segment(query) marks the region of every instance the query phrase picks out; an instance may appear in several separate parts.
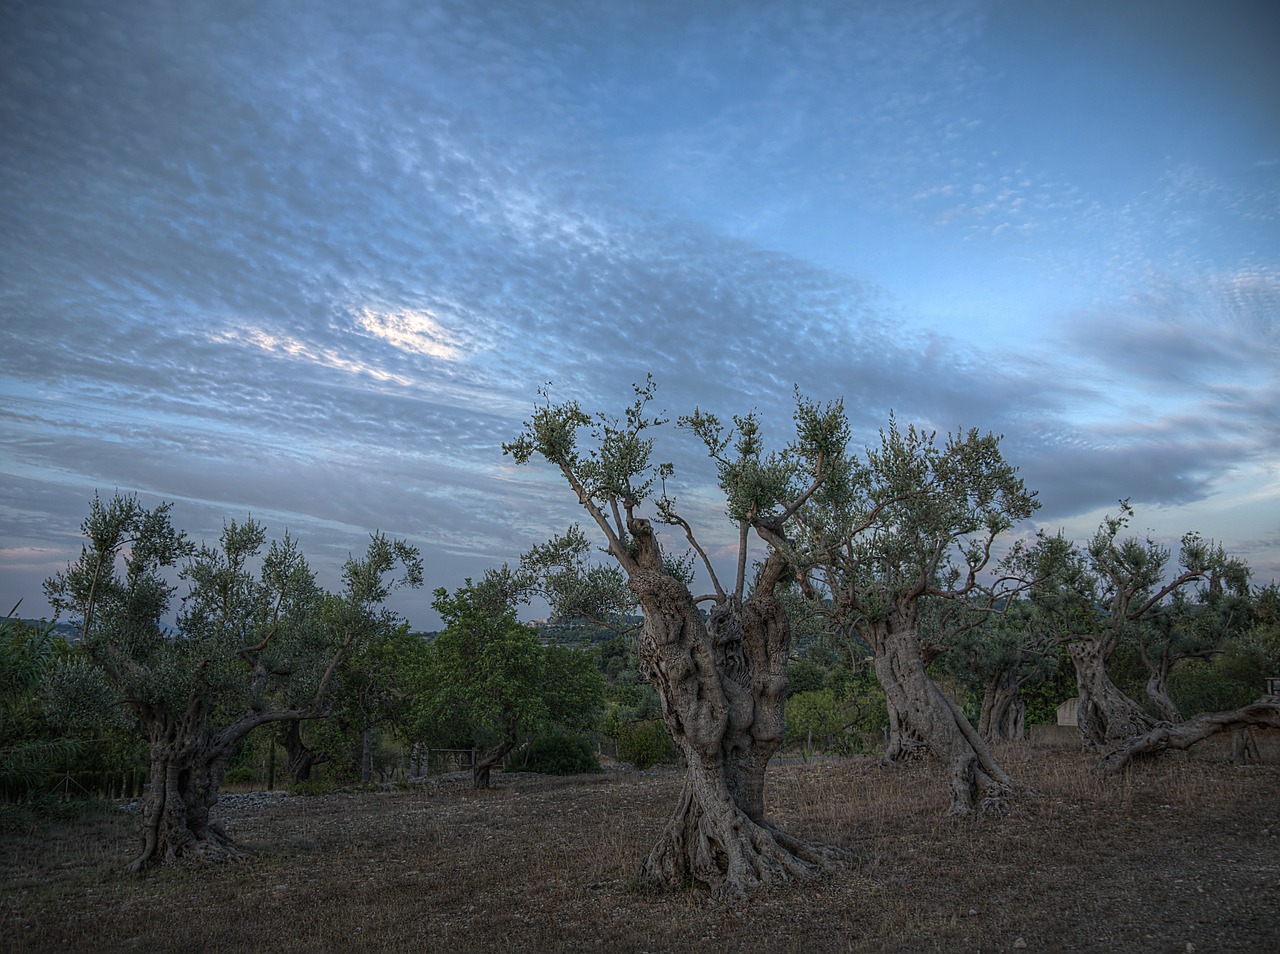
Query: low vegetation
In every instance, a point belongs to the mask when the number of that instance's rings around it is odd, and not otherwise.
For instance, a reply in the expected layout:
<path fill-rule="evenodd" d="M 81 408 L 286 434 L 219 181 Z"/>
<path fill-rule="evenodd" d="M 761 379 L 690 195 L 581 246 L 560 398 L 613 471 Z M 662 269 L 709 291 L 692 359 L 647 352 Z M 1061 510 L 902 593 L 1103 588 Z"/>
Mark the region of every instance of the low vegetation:
<path fill-rule="evenodd" d="M 851 860 L 819 881 L 764 890 L 750 905 L 714 904 L 698 892 L 646 893 L 633 886 L 638 866 L 664 825 L 684 774 L 674 769 L 620 770 L 563 778 L 499 772 L 490 791 L 474 791 L 467 773 L 411 788 L 341 792 L 309 798 L 264 794 L 224 797 L 214 811 L 253 853 L 247 862 L 211 867 L 180 866 L 122 879 L 119 872 L 133 852 L 135 818 L 121 810 L 2 836 L 0 855 L 0 948 L 8 951 L 233 950 L 286 952 L 351 950 L 872 951 L 1048 951 L 1253 952 L 1272 949 L 1280 931 L 1280 827 L 1274 797 L 1280 786 L 1280 738 L 1261 738 L 1264 764 L 1233 768 L 1215 753 L 1136 764 L 1115 780 L 1091 779 L 1091 759 L 1074 747 L 1003 746 L 999 757 L 1035 790 L 999 821 L 945 818 L 950 795 L 944 774 L 923 763 L 884 768 L 871 758 L 821 759 L 775 767 L 768 777 L 771 811 L 778 824 L 804 838 L 845 848 Z"/>

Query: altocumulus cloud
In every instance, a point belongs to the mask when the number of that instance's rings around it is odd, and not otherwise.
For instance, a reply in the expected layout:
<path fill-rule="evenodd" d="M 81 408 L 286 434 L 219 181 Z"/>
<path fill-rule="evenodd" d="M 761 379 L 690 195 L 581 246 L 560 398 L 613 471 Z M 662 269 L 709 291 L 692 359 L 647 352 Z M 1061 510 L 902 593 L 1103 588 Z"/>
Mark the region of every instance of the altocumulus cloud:
<path fill-rule="evenodd" d="M 574 516 L 546 473 L 514 473 L 497 448 L 516 433 L 541 383 L 553 381 L 555 395 L 618 409 L 650 371 L 668 410 L 766 411 L 783 432 L 794 384 L 818 400 L 844 396 L 865 442 L 889 413 L 942 430 L 973 426 L 1000 431 L 1054 520 L 1090 514 L 1122 497 L 1170 507 L 1209 498 L 1222 471 L 1276 465 L 1276 274 L 1272 266 L 1128 250 L 1172 204 L 1193 203 L 1192 175 L 1165 179 L 1158 204 L 1124 211 L 1015 155 L 997 162 L 984 136 L 1000 77 L 973 53 L 983 40 L 985 5 L 954 11 L 834 4 L 701 7 L 664 20 L 651 11 L 584 4 L 172 4 L 140 1 L 106 5 L 9 3 L 0 32 L 0 193 L 6 471 L 3 569 L 31 593 L 35 564 L 69 548 L 88 493 L 122 488 L 180 501 L 179 519 L 202 536 L 247 510 L 293 530 L 330 570 L 374 528 L 408 536 L 428 552 L 430 581 L 452 584 L 525 548 Z M 920 237 L 930 245 L 911 266 L 926 279 L 948 229 L 965 242 L 1040 237 L 1020 250 L 1046 273 L 1096 276 L 1104 293 L 1033 317 L 1038 332 L 973 342 L 962 325 L 917 312 L 883 281 L 791 230 L 812 217 L 826 230 Z M 1229 192 L 1242 217 L 1257 193 L 1235 183 Z M 664 455 L 691 464 L 696 450 L 679 440 Z M 1080 259 L 1106 233 L 1104 261 Z"/>

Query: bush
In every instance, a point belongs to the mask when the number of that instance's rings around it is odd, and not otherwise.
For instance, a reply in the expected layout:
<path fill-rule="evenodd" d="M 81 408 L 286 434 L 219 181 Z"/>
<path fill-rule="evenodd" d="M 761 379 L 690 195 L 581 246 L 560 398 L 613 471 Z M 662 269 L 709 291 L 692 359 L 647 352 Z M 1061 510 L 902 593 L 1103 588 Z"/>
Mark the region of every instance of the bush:
<path fill-rule="evenodd" d="M 224 782 L 228 784 L 237 785 L 252 784 L 257 782 L 257 773 L 251 766 L 241 765 L 227 770 L 224 776 Z"/>
<path fill-rule="evenodd" d="M 556 730 L 535 737 L 528 745 L 518 758 L 512 758 L 504 767 L 504 771 L 525 771 L 556 775 L 570 775 L 602 771 L 591 742 L 586 737 L 563 730 Z"/>
<path fill-rule="evenodd" d="M 673 763 L 678 760 L 678 753 L 668 734 L 664 723 L 660 720 L 646 720 L 619 725 L 617 732 L 618 758 L 623 761 L 629 762 L 639 769 L 644 769 L 656 764 Z"/>

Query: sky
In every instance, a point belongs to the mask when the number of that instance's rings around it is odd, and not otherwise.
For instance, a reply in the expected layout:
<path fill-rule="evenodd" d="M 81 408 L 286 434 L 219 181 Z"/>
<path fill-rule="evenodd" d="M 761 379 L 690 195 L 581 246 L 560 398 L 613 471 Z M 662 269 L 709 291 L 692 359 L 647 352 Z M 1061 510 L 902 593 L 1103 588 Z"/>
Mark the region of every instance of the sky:
<path fill-rule="evenodd" d="M 153 0 L 6 0 L 0 9 L 0 610 L 48 615 L 40 583 L 79 554 L 79 527 L 94 494 L 136 493 L 147 506 L 172 500 L 175 524 L 212 543 L 226 519 L 254 518 L 297 539 L 325 586 L 338 587 L 338 567 L 378 529 L 422 549 L 427 587 L 392 601 L 417 629 L 435 627 L 430 590 L 456 587 L 585 517 L 549 466 L 517 467 L 502 454 L 548 382 L 555 398 L 618 414 L 649 372 L 670 415 L 701 407 L 726 418 L 755 409 L 785 441 L 795 387 L 817 401 L 844 398 L 858 447 L 874 442 L 889 416 L 941 432 L 992 430 L 1042 504 L 1033 526 L 1083 539 L 1125 498 L 1137 509 L 1133 529 L 1171 545 L 1195 530 L 1251 563 L 1256 584 L 1280 578 L 1280 57 L 1280 8 L 1268 0 L 699 2 Z M 712 546 L 733 540 L 690 441 L 664 431 L 655 456 L 676 462 L 688 509 Z"/>

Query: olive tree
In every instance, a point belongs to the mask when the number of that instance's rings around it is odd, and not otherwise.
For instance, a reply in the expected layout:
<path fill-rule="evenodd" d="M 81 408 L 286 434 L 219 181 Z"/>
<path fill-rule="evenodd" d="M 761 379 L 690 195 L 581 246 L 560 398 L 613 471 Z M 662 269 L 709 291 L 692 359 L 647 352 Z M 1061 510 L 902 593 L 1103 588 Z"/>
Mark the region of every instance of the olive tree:
<path fill-rule="evenodd" d="M 1056 642 L 1046 638 L 1036 625 L 1036 617 L 1025 600 L 1011 603 L 976 627 L 954 634 L 948 640 L 941 661 L 979 700 L 978 732 L 988 743 L 1020 740 L 1025 737 L 1027 706 L 1023 693 L 1052 675 L 1058 664 Z"/>
<path fill-rule="evenodd" d="M 741 896 L 761 884 L 812 877 L 834 861 L 834 854 L 785 834 L 765 817 L 764 780 L 767 763 L 783 742 L 787 658 L 791 640 L 790 622 L 776 594 L 796 572 L 789 532 L 795 513 L 827 478 L 831 462 L 842 458 L 848 427 L 840 404 L 821 407 L 797 395 L 794 442 L 769 454 L 756 415 L 736 416 L 732 429 L 701 409 L 677 420 L 704 443 L 716 470 L 738 549 L 732 578 L 723 582 L 702 540 L 666 488 L 675 468 L 653 461 L 654 434 L 670 421 L 650 409 L 655 390 L 650 378 L 621 417 L 588 414 L 576 401 L 553 403 L 545 390 L 519 437 L 503 447 L 521 465 L 539 456 L 557 469 L 589 518 L 644 616 L 638 651 L 643 674 L 659 695 L 665 724 L 686 765 L 685 782 L 673 813 L 642 866 L 641 878 L 663 886 L 703 885 L 720 896 Z M 660 542 L 659 528 L 666 526 L 690 549 L 709 583 L 710 593 L 694 596 L 685 569 Z M 747 589 L 748 545 L 754 535 L 762 549 L 753 584 Z"/>
<path fill-rule="evenodd" d="M 1134 516 L 1128 502 L 1121 502 L 1120 513 L 1107 516 L 1083 549 L 1059 539 L 1044 541 L 1046 574 L 1035 590 L 1033 601 L 1044 629 L 1065 643 L 1076 672 L 1079 699 L 1077 717 L 1083 742 L 1102 753 L 1161 724 L 1181 722 L 1180 714 L 1166 687 L 1173 668 L 1185 659 L 1208 658 L 1220 651 L 1223 641 L 1247 621 L 1248 568 L 1192 532 L 1183 537 L 1176 566 L 1171 569 L 1172 551 L 1152 540 L 1122 535 Z M 1155 715 L 1116 685 L 1107 666 L 1118 649 L 1126 645 L 1137 655 L 1148 674 L 1145 689 Z"/>
<path fill-rule="evenodd" d="M 532 629 L 518 620 L 515 607 L 522 596 L 515 577 L 506 566 L 488 571 L 477 584 L 469 580 L 452 594 L 443 588 L 436 591 L 433 605 L 447 625 L 430 646 L 421 669 L 415 706 L 419 735 L 453 740 L 465 737 L 480 750 L 473 764 L 473 786 L 488 789 L 491 772 L 530 734 L 552 727 L 578 732 L 594 730 L 604 709 L 604 680 L 587 654 L 561 647 L 542 647 Z"/>
<path fill-rule="evenodd" d="M 1043 624 L 1065 643 L 1076 672 L 1078 695 L 1077 721 L 1083 742 L 1103 756 L 1093 770 L 1100 775 L 1115 774 L 1136 757 L 1189 746 L 1220 732 L 1243 730 L 1252 725 L 1272 727 L 1280 723 L 1280 703 L 1267 696 L 1231 712 L 1204 712 L 1185 722 L 1168 689 L 1169 677 L 1179 663 L 1210 658 L 1222 651 L 1225 642 L 1251 623 L 1247 565 L 1193 532 L 1183 536 L 1176 566 L 1171 567 L 1172 552 L 1155 541 L 1122 535 L 1132 520 L 1133 509 L 1123 500 L 1118 514 L 1107 516 L 1082 550 L 1059 538 L 1043 541 L 1050 554 L 1042 561 L 1051 568 L 1034 590 L 1033 600 Z M 1148 672 L 1145 688 L 1151 711 L 1120 689 L 1107 668 L 1118 648 L 1128 645 Z"/>
<path fill-rule="evenodd" d="M 839 479 L 827 481 L 797 515 L 815 597 L 822 599 L 835 626 L 868 644 L 889 707 L 890 735 L 884 758 L 892 762 L 924 750 L 951 766 L 951 814 L 998 811 L 1016 787 L 958 705 L 939 689 L 926 668 L 952 635 L 972 628 L 1023 589 L 1025 582 L 994 572 L 993 548 L 1002 535 L 1037 509 L 1038 502 L 1000 452 L 1000 438 L 973 430 L 938 443 L 935 435 L 911 426 L 903 432 L 892 417 L 877 447 L 867 448 L 864 459 L 852 455 L 839 469 Z"/>
<path fill-rule="evenodd" d="M 196 546 L 172 525 L 167 502 L 148 510 L 133 496 L 117 495 L 104 505 L 96 496 L 81 528 L 87 540 L 78 559 L 45 583 L 51 605 L 79 621 L 82 642 L 93 664 L 105 674 L 119 701 L 133 711 L 149 741 L 150 781 L 141 817 L 141 851 L 130 867 L 137 871 L 161 861 L 234 859 L 244 854 L 211 818 L 228 761 L 238 744 L 259 726 L 324 716 L 328 690 L 344 654 L 382 615 L 381 605 L 393 586 L 419 584 L 422 572 L 415 549 L 375 533 L 364 558 L 346 561 L 341 594 L 329 595 L 319 588 L 296 544 L 288 536 L 267 546 L 264 528 L 253 520 L 226 523 L 218 546 Z M 171 581 L 174 571 L 188 585 L 172 631 L 163 624 L 178 587 Z"/>

